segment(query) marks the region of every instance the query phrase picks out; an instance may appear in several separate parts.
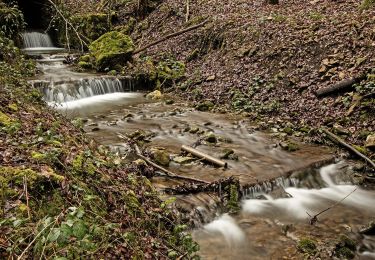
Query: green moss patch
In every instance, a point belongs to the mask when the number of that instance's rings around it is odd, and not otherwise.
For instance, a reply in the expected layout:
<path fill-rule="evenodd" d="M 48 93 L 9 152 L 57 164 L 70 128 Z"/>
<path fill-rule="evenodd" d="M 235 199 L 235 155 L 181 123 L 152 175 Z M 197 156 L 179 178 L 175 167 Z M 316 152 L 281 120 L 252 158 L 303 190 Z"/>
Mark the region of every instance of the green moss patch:
<path fill-rule="evenodd" d="M 128 36 L 119 32 L 113 31 L 105 34 L 95 41 L 89 46 L 90 54 L 95 60 L 95 66 L 97 70 L 102 71 L 106 69 L 106 68 L 110 69 L 115 68 L 116 65 L 124 65 L 130 60 L 132 53 L 134 49 L 134 45 L 132 39 Z"/>

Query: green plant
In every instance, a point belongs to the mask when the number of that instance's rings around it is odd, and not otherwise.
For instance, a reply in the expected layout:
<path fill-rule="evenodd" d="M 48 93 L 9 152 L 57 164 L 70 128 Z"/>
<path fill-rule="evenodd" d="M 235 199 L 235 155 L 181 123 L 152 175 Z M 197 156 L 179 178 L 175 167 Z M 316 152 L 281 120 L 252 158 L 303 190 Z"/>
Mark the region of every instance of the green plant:
<path fill-rule="evenodd" d="M 24 19 L 23 14 L 17 7 L 17 6 L 12 7 L 8 7 L 0 4 L 0 32 L 2 32 L 6 37 L 10 37 L 14 38 L 18 36 L 18 34 L 24 30 L 25 28 L 25 23 Z"/>

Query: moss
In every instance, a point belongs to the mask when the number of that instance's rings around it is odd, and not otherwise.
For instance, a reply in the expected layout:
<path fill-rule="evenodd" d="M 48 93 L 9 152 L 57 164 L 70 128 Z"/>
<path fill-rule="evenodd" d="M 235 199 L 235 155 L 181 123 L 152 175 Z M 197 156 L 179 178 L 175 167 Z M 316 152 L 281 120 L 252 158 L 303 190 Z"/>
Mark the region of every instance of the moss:
<path fill-rule="evenodd" d="M 357 145 L 353 145 L 354 148 L 361 153 L 367 155 L 369 154 L 367 149 L 365 147 Z"/>
<path fill-rule="evenodd" d="M 33 151 L 31 153 L 31 157 L 36 160 L 39 161 L 45 161 L 43 160 L 47 159 L 47 155 L 45 154 Z"/>
<path fill-rule="evenodd" d="M 285 127 L 283 130 L 283 132 L 289 135 L 292 135 L 294 131 L 293 130 L 291 127 Z"/>
<path fill-rule="evenodd" d="M 317 251 L 317 249 L 316 245 L 314 241 L 308 238 L 302 238 L 298 243 L 297 247 L 300 252 L 305 253 L 310 255 L 314 255 Z"/>
<path fill-rule="evenodd" d="M 337 244 L 336 245 L 334 252 L 335 252 L 335 255 L 341 258 L 350 259 L 354 258 L 356 249 L 356 242 L 351 239 L 347 236 L 345 235 L 341 235 Z"/>
<path fill-rule="evenodd" d="M 11 118 L 7 115 L 0 111 L 0 126 L 4 126 L 6 127 L 11 125 L 12 123 L 12 122 Z"/>
<path fill-rule="evenodd" d="M 372 7 L 375 5 L 375 0 L 363 0 L 361 5 L 360 7 L 362 10 L 371 8 Z"/>
<path fill-rule="evenodd" d="M 163 81 L 166 80 L 177 80 L 183 77 L 185 73 L 185 65 L 183 62 L 174 60 L 175 59 L 165 59 L 167 60 L 160 61 L 157 66 L 157 71 L 159 80 Z"/>
<path fill-rule="evenodd" d="M 84 157 L 83 153 L 81 153 L 77 155 L 76 156 L 73 160 L 72 162 L 72 166 L 75 171 L 80 172 L 82 171 L 84 161 Z"/>
<path fill-rule="evenodd" d="M 227 205 L 228 210 L 232 213 L 237 212 L 240 210 L 239 201 L 239 195 L 238 188 L 235 184 L 231 184 L 230 186 L 229 184 L 229 197 Z"/>
<path fill-rule="evenodd" d="M 15 103 L 11 103 L 13 104 L 9 104 L 8 107 L 10 109 L 15 112 L 18 111 L 18 105 Z"/>
<path fill-rule="evenodd" d="M 98 71 L 102 71 L 107 68 L 113 68 L 117 64 L 125 64 L 131 57 L 132 53 L 134 49 L 134 45 L 132 39 L 128 36 L 119 32 L 113 31 L 107 33 L 103 35 L 95 41 L 91 43 L 89 47 L 90 51 L 90 55 L 95 59 L 95 65 Z"/>

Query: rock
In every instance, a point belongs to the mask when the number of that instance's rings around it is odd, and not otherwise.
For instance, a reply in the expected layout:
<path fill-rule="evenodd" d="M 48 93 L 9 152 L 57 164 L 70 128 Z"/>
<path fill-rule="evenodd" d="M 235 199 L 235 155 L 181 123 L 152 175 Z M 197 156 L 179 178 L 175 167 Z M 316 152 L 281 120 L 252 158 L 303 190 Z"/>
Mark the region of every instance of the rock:
<path fill-rule="evenodd" d="M 366 139 L 365 146 L 367 148 L 369 148 L 374 149 L 375 147 L 375 134 L 370 134 L 372 135 L 368 135 Z"/>
<path fill-rule="evenodd" d="M 292 152 L 298 150 L 299 150 L 299 148 L 298 144 L 297 144 L 293 142 L 282 142 L 279 144 L 282 149 L 287 151 Z"/>
<path fill-rule="evenodd" d="M 283 132 L 289 135 L 292 135 L 294 131 L 293 130 L 291 127 L 285 127 L 283 130 Z"/>
<path fill-rule="evenodd" d="M 217 142 L 217 138 L 215 134 L 211 132 L 209 133 L 204 136 L 204 140 L 209 143 L 215 143 Z"/>
<path fill-rule="evenodd" d="M 228 159 L 229 156 L 233 154 L 234 154 L 234 150 L 230 149 L 224 149 L 221 156 L 220 155 L 220 159 Z"/>
<path fill-rule="evenodd" d="M 192 157 L 176 156 L 178 157 L 174 157 L 173 160 L 175 162 L 179 164 L 187 164 L 192 162 L 196 159 Z"/>
<path fill-rule="evenodd" d="M 349 135 L 350 133 L 349 131 L 340 125 L 338 124 L 334 124 L 333 127 L 334 130 L 337 134 L 342 135 Z"/>
<path fill-rule="evenodd" d="M 360 229 L 360 233 L 366 235 L 375 235 L 375 221 L 371 221 L 368 225 Z"/>
<path fill-rule="evenodd" d="M 95 60 L 95 66 L 98 71 L 102 71 L 106 68 L 113 68 L 119 65 L 125 65 L 130 59 L 134 50 L 134 45 L 132 40 L 129 36 L 119 32 L 113 31 L 104 34 L 96 40 L 89 45 L 90 54 Z"/>
<path fill-rule="evenodd" d="M 95 127 L 90 131 L 95 132 L 100 130 L 100 128 L 99 127 Z"/>
<path fill-rule="evenodd" d="M 168 105 L 174 104 L 174 100 L 169 99 L 165 101 L 165 104 Z"/>
<path fill-rule="evenodd" d="M 206 81 L 213 81 L 217 78 L 216 77 L 215 75 L 210 75 L 212 76 L 208 76 L 206 79 Z"/>
<path fill-rule="evenodd" d="M 342 259 L 350 259 L 354 258 L 356 249 L 356 242 L 345 235 L 341 235 L 337 244 L 334 250 L 334 254 Z"/>
<path fill-rule="evenodd" d="M 155 90 L 155 91 L 148 93 L 146 96 L 147 99 L 158 100 L 159 100 L 163 97 L 162 93 L 158 90 Z"/>
<path fill-rule="evenodd" d="M 196 104 L 196 109 L 199 111 L 208 111 L 212 109 L 214 105 L 211 101 L 205 101 L 201 103 L 200 102 L 197 106 Z"/>
<path fill-rule="evenodd" d="M 196 127 L 192 127 L 189 131 L 189 133 L 196 134 L 200 129 L 199 128 L 195 126 Z"/>
<path fill-rule="evenodd" d="M 169 154 L 162 148 L 152 148 L 150 149 L 151 155 L 152 157 L 155 162 L 160 165 L 164 166 L 168 166 L 170 161 Z"/>

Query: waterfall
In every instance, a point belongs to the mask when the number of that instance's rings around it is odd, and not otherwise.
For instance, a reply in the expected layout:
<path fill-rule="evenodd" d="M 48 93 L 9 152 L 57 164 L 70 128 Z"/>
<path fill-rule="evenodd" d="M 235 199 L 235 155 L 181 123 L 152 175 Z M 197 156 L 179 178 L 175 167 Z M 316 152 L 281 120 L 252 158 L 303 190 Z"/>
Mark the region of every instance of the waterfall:
<path fill-rule="evenodd" d="M 44 99 L 48 102 L 62 103 L 81 99 L 94 96 L 120 92 L 125 92 L 126 90 L 121 83 L 120 79 L 112 78 L 96 78 L 92 79 L 83 79 L 74 81 L 58 82 L 52 82 L 49 84 L 44 86 L 42 90 L 44 94 Z"/>
<path fill-rule="evenodd" d="M 22 38 L 24 43 L 24 47 L 26 48 L 30 48 L 49 47 L 54 47 L 54 46 L 51 39 L 48 34 L 37 32 L 27 32 L 22 34 Z"/>

